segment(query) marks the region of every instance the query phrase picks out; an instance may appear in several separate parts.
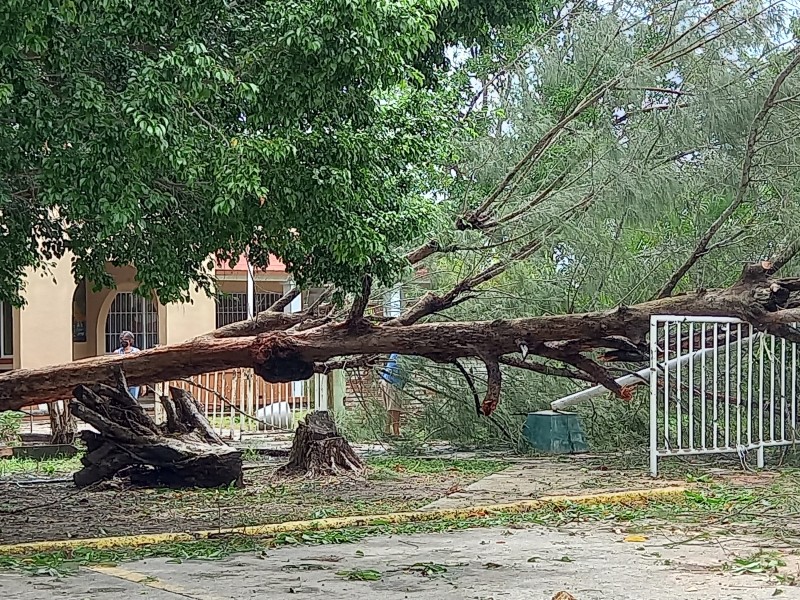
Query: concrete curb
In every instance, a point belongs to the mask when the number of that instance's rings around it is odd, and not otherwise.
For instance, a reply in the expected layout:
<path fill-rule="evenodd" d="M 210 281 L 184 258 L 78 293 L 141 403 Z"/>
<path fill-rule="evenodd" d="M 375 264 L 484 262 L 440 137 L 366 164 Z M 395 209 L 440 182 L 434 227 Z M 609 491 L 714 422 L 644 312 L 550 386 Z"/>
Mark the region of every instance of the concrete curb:
<path fill-rule="evenodd" d="M 682 499 L 688 487 L 667 487 L 660 488 L 571 496 L 553 496 L 527 501 L 452 509 L 443 509 L 362 516 L 355 516 L 299 521 L 202 531 L 191 533 L 169 533 L 33 542 L 0 546 L 0 555 L 27 555 L 44 552 L 73 550 L 77 548 L 100 549 L 129 548 L 164 543 L 186 542 L 228 535 L 237 535 L 262 537 L 284 533 L 292 533 L 304 531 L 320 531 L 345 528 L 432 521 L 448 519 L 465 519 L 504 513 L 528 513 L 548 506 L 570 504 L 595 505 L 600 504 L 627 505 L 646 504 L 655 500 Z"/>

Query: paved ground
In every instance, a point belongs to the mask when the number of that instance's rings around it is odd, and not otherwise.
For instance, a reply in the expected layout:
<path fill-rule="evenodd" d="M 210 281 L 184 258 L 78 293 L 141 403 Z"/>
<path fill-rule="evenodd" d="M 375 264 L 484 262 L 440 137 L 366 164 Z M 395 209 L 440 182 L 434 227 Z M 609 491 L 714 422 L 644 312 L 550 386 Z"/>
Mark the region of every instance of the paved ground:
<path fill-rule="evenodd" d="M 580 455 L 567 457 L 542 457 L 516 460 L 506 469 L 487 476 L 461 489 L 457 489 L 445 496 L 425 506 L 422 510 L 441 509 L 454 509 L 472 506 L 485 506 L 539 498 L 545 496 L 570 496 L 687 485 L 686 478 L 670 479 L 667 475 L 655 480 L 644 471 L 629 468 L 625 469 L 605 464 L 601 456 Z M 781 475 L 774 471 L 744 472 L 736 465 L 731 468 L 703 466 L 703 473 L 713 477 L 715 481 L 748 488 L 764 487 L 772 483 Z"/>
<path fill-rule="evenodd" d="M 329 600 L 377 597 L 387 600 L 413 599 L 460 600 L 551 600 L 559 591 L 567 591 L 577 600 L 756 600 L 772 598 L 800 599 L 800 588 L 785 587 L 762 576 L 732 574 L 722 570 L 722 564 L 755 551 L 758 541 L 726 538 L 702 545 L 665 546 L 670 540 L 660 536 L 634 543 L 624 542 L 625 534 L 587 524 L 558 531 L 543 529 L 484 529 L 456 533 L 367 539 L 351 545 L 281 548 L 262 556 L 240 555 L 218 562 L 187 562 L 179 565 L 158 559 L 114 567 L 102 567 L 60 580 L 53 580 L 0 573 L 0 589 L 3 600 L 34 600 L 54 598 L 69 600 L 117 600 L 122 597 L 158 600 L 240 600 L 248 598 L 325 598 Z M 381 572 L 380 581 L 350 581 L 336 573 L 368 569 Z M 410 568 L 417 563 L 435 563 L 448 569 L 438 575 L 424 576 Z M 796 560 L 785 567 L 790 572 L 797 572 Z"/>
<path fill-rule="evenodd" d="M 587 460 L 560 461 L 549 458 L 523 460 L 500 472 L 489 475 L 424 507 L 426 510 L 460 508 L 472 506 L 483 506 L 555 495 L 575 495 L 685 485 L 685 481 L 658 480 L 641 473 L 611 469 L 602 470 Z"/>

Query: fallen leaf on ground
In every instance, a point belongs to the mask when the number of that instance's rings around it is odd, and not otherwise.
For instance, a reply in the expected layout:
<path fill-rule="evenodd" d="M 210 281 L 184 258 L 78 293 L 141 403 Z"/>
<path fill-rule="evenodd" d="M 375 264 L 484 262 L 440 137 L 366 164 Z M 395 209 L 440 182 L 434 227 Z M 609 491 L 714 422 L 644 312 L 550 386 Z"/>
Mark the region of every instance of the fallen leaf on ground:
<path fill-rule="evenodd" d="M 560 591 L 553 596 L 552 600 L 577 600 L 574 596 L 569 593 L 564 591 Z"/>
<path fill-rule="evenodd" d="M 636 543 L 640 543 L 648 540 L 647 536 L 636 534 L 634 535 L 630 535 L 625 537 L 624 540 L 625 542 Z"/>
<path fill-rule="evenodd" d="M 417 572 L 424 576 L 429 577 L 442 574 L 447 572 L 448 568 L 444 565 L 436 563 L 416 563 L 408 568 L 409 571 Z"/>
<path fill-rule="evenodd" d="M 381 572 L 373 569 L 366 569 L 364 570 L 349 570 L 337 572 L 336 575 L 351 581 L 379 581 L 382 577 Z"/>
<path fill-rule="evenodd" d="M 342 559 L 342 557 L 333 555 L 327 555 L 329 556 L 309 557 L 305 558 L 301 560 L 308 561 L 332 562 L 340 562 Z"/>
<path fill-rule="evenodd" d="M 302 563 L 297 565 L 293 564 L 285 565 L 281 567 L 281 571 L 287 572 L 294 571 L 305 571 L 326 570 L 330 568 L 326 566 L 310 563 Z"/>

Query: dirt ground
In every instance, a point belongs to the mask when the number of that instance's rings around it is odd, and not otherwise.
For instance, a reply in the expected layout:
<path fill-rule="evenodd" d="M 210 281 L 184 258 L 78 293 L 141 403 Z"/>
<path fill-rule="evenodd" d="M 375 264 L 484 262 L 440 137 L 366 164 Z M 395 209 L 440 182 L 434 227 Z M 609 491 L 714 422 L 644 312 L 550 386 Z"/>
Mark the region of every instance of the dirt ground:
<path fill-rule="evenodd" d="M 441 461 L 427 462 L 399 459 L 372 462 L 366 480 L 333 480 L 329 481 L 277 480 L 272 476 L 278 462 L 252 465 L 246 472 L 245 489 L 201 490 L 143 490 L 112 483 L 100 489 L 78 490 L 69 482 L 26 484 L 19 483 L 31 477 L 8 477 L 0 479 L 0 544 L 47 540 L 203 530 L 313 518 L 380 513 L 417 509 L 439 498 L 458 491 L 487 474 L 505 467 L 504 463 L 493 461 Z M 51 476 L 63 478 L 65 473 Z"/>
<path fill-rule="evenodd" d="M 77 490 L 68 482 L 21 484 L 31 479 L 64 478 L 78 461 L 35 465 L 36 471 L 0 476 L 0 544 L 49 540 L 205 530 L 316 518 L 383 513 L 421 509 L 445 509 L 510 502 L 552 495 L 572 495 L 687 484 L 694 480 L 684 465 L 654 481 L 642 469 L 609 462 L 604 458 L 590 456 L 517 460 L 371 458 L 366 480 L 280 480 L 272 476 L 280 461 L 249 463 L 244 489 L 203 490 L 141 490 L 114 483 L 99 489 Z M 777 472 L 746 473 L 736 468 L 710 468 L 706 465 L 698 476 L 749 490 L 771 484 Z"/>

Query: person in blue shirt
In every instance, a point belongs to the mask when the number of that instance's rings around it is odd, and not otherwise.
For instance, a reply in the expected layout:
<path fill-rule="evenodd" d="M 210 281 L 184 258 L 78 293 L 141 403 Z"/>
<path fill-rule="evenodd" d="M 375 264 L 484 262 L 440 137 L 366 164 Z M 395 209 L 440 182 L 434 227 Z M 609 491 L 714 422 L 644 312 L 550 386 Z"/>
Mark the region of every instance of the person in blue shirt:
<path fill-rule="evenodd" d="M 389 357 L 387 364 L 380 372 L 382 393 L 388 414 L 386 429 L 387 435 L 400 436 L 400 425 L 402 409 L 402 391 L 405 385 L 405 381 L 398 362 L 399 356 L 393 353 Z"/>

